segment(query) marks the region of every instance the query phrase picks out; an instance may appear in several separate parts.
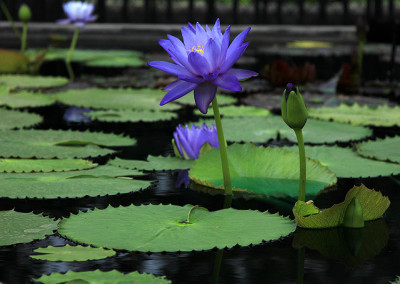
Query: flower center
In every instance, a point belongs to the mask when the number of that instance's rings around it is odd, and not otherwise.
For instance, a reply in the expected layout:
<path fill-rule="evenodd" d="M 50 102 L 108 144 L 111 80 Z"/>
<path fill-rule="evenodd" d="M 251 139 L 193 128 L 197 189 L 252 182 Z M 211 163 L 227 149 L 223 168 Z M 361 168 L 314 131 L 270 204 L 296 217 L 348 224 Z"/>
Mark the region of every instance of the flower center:
<path fill-rule="evenodd" d="M 202 44 L 201 45 L 195 46 L 194 46 L 190 49 L 188 50 L 191 52 L 197 52 L 203 54 L 204 52 L 203 48 L 204 50 L 204 48 Z"/>

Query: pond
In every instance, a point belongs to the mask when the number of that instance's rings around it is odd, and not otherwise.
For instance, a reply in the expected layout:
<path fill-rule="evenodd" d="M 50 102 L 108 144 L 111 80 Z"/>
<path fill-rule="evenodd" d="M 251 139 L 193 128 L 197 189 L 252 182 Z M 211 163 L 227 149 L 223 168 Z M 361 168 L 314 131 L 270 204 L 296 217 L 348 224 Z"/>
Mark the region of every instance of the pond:
<path fill-rule="evenodd" d="M 108 271 L 115 270 L 125 273 L 136 271 L 162 276 L 174 283 L 385 283 L 395 280 L 400 273 L 397 262 L 400 257 L 400 193 L 399 163 L 389 163 L 389 169 L 365 159 L 361 162 L 340 150 L 354 151 L 356 142 L 365 142 L 400 134 L 399 122 L 366 127 L 311 119 L 304 131 L 307 152 L 312 157 L 316 147 L 325 147 L 326 158 L 319 154 L 319 160 L 333 170 L 338 178 L 336 184 L 315 180 L 306 185 L 317 190 L 311 197 L 318 208 L 327 208 L 344 200 L 347 192 L 355 185 L 364 185 L 389 197 L 391 204 L 383 218 L 366 223 L 365 229 L 356 232 L 342 227 L 318 230 L 297 228 L 295 232 L 272 241 L 220 249 L 187 250 L 180 252 L 146 252 L 114 247 L 116 254 L 96 260 L 70 261 L 56 261 L 36 259 L 38 248 L 84 245 L 99 245 L 83 241 L 73 241 L 55 228 L 46 236 L 30 241 L 18 241 L 12 244 L 0 246 L 0 281 L 4 283 L 29 283 L 43 275 L 58 272 Z M 149 68 L 139 67 L 128 69 L 102 68 L 93 63 L 95 67 L 75 65 L 75 74 L 81 77 L 65 86 L 50 88 L 37 87 L 48 97 L 54 98 L 53 102 L 41 105 L 17 107 L 42 116 L 43 122 L 33 124 L 35 130 L 69 130 L 122 135 L 125 139 L 134 138 L 136 142 L 121 140 L 111 144 L 105 137 L 103 142 L 89 142 L 75 133 L 58 139 L 57 146 L 74 151 L 82 147 L 88 151 L 98 151 L 98 145 L 115 151 L 96 153 L 89 160 L 103 166 L 119 159 L 134 160 L 145 160 L 150 156 L 174 156 L 171 140 L 177 125 L 201 120 L 209 124 L 207 117 L 200 116 L 193 103 L 169 104 L 174 115 L 160 120 L 153 105 L 158 105 L 162 91 L 137 91 L 157 100 L 152 101 L 140 100 L 134 102 L 139 108 L 152 110 L 151 114 L 139 113 L 141 120 L 131 114 L 130 119 L 117 121 L 117 109 L 128 111 L 132 109 L 130 97 L 140 95 L 120 88 L 147 88 L 160 87 L 171 82 L 171 78 Z M 129 185 L 127 190 L 122 179 L 115 184 L 106 179 L 100 181 L 94 191 L 86 192 L 85 183 L 77 184 L 75 193 L 62 192 L 61 181 L 53 182 L 57 174 L 47 179 L 47 183 L 35 191 L 23 192 L 41 173 L 22 173 L 33 180 L 19 186 L 12 182 L 23 177 L 9 176 L 2 181 L 7 190 L 1 189 L 0 211 L 13 210 L 18 212 L 39 214 L 57 220 L 71 218 L 80 212 L 101 212 L 96 209 L 128 208 L 132 205 L 198 205 L 214 212 L 224 208 L 225 198 L 221 191 L 192 182 L 185 186 L 185 171 L 176 169 L 154 171 L 144 167 L 144 174 L 133 169 L 115 176 L 132 176 L 140 185 Z M 265 108 L 268 100 L 270 112 L 250 115 L 244 110 L 232 118 L 232 110 L 226 109 L 223 121 L 228 142 L 253 142 L 259 146 L 293 146 L 295 141 L 290 129 L 281 125 L 280 100 L 283 88 L 270 86 L 263 79 L 256 78 L 243 82 L 244 90 L 240 93 L 219 95 L 223 104 L 238 106 L 248 104 Z M 275 213 L 293 219 L 292 209 L 297 196 L 286 195 L 275 198 L 254 189 L 250 192 L 234 193 L 231 205 L 233 209 Z M 321 106 L 334 96 L 337 101 L 380 104 L 383 99 L 378 97 L 315 95 L 315 83 L 305 87 L 304 96 L 307 103 Z M 40 132 L 45 141 L 29 143 L 32 158 L 88 157 L 84 154 L 52 153 L 50 148 L 38 149 L 55 137 L 55 133 L 47 138 L 45 132 Z M 256 188 L 280 185 L 296 188 L 297 182 L 278 178 L 265 181 L 260 178 L 238 176 L 236 181 L 242 189 L 251 184 Z M 41 71 L 45 74 L 65 72 L 62 60 L 45 63 Z M 109 220 L 99 220 L 99 235 L 111 235 Z M 135 231 L 134 227 L 121 227 L 119 244 L 128 241 L 131 230 Z M 70 106 L 86 107 L 90 114 L 84 118 Z M 15 92 L 32 88 L 31 83 L 24 86 L 16 77 Z M 378 117 L 392 111 L 398 115 L 398 108 L 379 112 Z M 77 182 L 82 176 L 69 176 L 65 180 Z M 384 100 L 392 106 L 398 104 L 398 99 Z M 8 157 L 24 157 L 20 151 Z M 0 138 L 4 142 L 15 134 L 8 133 L 6 138 Z M 29 140 L 27 135 L 16 141 Z M 345 111 L 343 106 L 335 112 Z M 5 84 L 12 84 L 9 77 Z M 73 116 L 64 116 L 72 111 Z M 1 103 L 10 107 L 12 103 Z M 233 232 L 229 238 L 235 239 Z"/>

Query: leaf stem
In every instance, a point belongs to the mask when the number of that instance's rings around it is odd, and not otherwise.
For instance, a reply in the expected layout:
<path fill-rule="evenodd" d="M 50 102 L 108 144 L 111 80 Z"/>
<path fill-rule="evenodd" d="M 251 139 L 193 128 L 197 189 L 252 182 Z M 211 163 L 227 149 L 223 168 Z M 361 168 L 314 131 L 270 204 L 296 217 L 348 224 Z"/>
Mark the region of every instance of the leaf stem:
<path fill-rule="evenodd" d="M 79 27 L 76 27 L 71 43 L 71 45 L 67 55 L 66 64 L 67 70 L 71 81 L 73 81 L 75 76 L 70 62 L 71 62 L 72 55 L 74 51 L 77 42 L 79 31 Z"/>
<path fill-rule="evenodd" d="M 212 105 L 214 114 L 214 118 L 217 130 L 219 146 L 223 175 L 224 183 L 225 194 L 228 195 L 232 195 L 232 187 L 230 177 L 229 167 L 227 153 L 227 148 L 222 126 L 220 114 L 217 100 L 217 96 L 215 96 L 212 102 Z"/>
<path fill-rule="evenodd" d="M 294 129 L 297 138 L 299 150 L 300 167 L 299 188 L 298 200 L 303 201 L 305 201 L 306 183 L 306 167 L 305 150 L 303 137 L 302 133 L 302 129 L 298 128 Z"/>
<path fill-rule="evenodd" d="M 21 53 L 24 53 L 26 49 L 27 43 L 27 33 L 28 25 L 25 21 L 23 24 L 23 28 L 21 40 Z"/>

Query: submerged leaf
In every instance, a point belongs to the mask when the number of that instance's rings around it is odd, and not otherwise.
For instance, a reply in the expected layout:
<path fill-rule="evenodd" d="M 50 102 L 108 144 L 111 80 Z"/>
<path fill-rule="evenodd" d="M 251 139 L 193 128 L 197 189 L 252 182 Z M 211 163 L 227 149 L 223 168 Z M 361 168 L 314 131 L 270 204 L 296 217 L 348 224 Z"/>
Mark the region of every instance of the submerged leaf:
<path fill-rule="evenodd" d="M 61 247 L 54 247 L 50 246 L 45 248 L 39 248 L 32 251 L 35 253 L 41 253 L 39 254 L 31 255 L 32 258 L 43 260 L 52 261 L 62 261 L 66 262 L 73 261 L 83 261 L 99 259 L 107 258 L 116 254 L 114 250 L 106 250 L 102 248 L 95 248 L 88 246 L 87 247 L 81 246 L 72 246 L 68 245 Z"/>

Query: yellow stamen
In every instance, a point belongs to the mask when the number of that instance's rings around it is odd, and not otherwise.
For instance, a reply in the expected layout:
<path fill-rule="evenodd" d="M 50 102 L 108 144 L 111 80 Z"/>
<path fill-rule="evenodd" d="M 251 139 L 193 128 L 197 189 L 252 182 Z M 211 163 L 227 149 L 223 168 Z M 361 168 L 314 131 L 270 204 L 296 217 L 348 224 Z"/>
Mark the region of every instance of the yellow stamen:
<path fill-rule="evenodd" d="M 202 44 L 201 45 L 195 46 L 194 46 L 190 49 L 188 50 L 191 52 L 195 51 L 199 53 L 203 53 L 202 54 L 204 53 L 204 49 L 203 51 L 204 48 Z"/>

